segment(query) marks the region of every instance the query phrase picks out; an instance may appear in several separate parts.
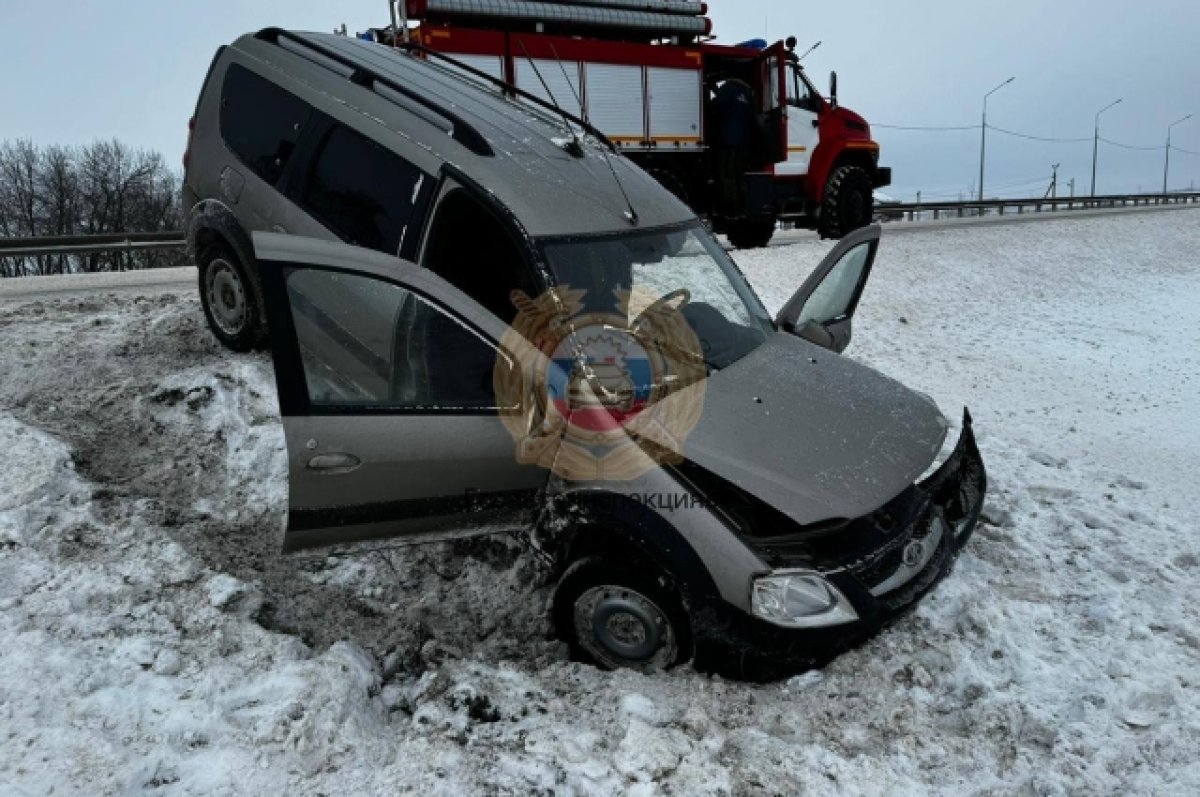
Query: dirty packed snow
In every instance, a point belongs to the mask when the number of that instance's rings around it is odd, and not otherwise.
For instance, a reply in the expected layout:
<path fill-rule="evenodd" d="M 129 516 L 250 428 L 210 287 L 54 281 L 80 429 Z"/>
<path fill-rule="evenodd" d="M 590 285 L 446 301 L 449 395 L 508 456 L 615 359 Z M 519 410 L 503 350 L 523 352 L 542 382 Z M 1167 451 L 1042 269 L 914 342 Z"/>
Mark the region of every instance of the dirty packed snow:
<path fill-rule="evenodd" d="M 549 632 L 537 565 L 508 537 L 337 558 L 278 554 L 286 496 L 286 462 L 268 358 L 226 354 L 211 340 L 191 290 L 8 302 L 0 311 L 0 733 L 0 795 L 372 794 L 744 795 L 771 794 L 1194 794 L 1200 792 L 1200 540 L 1195 533 L 1200 428 L 1200 213 L 1179 211 L 888 236 L 860 311 L 850 354 L 935 397 L 952 420 L 969 404 L 993 483 L 983 523 L 951 576 L 911 616 L 827 667 L 780 683 L 748 686 L 681 670 L 654 676 L 602 672 L 571 662 Z M 830 246 L 806 236 L 785 237 L 771 248 L 737 256 L 770 307 L 777 308 Z"/>

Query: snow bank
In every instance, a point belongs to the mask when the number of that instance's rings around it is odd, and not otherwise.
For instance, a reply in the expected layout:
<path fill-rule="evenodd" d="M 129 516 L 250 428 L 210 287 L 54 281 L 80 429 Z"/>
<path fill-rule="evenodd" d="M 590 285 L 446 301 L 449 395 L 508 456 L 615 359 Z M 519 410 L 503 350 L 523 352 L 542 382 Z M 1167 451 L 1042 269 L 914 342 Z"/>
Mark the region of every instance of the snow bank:
<path fill-rule="evenodd" d="M 101 297 L 5 306 L 0 322 L 4 377 L 0 387 L 0 684 L 0 794 L 617 794 L 1196 793 L 1200 786 L 1197 589 L 1200 555 L 1194 532 L 1198 402 L 1198 228 L 1181 212 L 906 235 L 887 239 L 859 316 L 852 354 L 936 397 L 949 416 L 970 403 L 993 485 L 980 530 L 950 578 L 908 618 L 823 670 L 766 687 L 735 684 L 683 670 L 664 675 L 608 674 L 572 663 L 548 633 L 535 564 L 504 538 L 340 558 L 283 558 L 278 553 L 286 492 L 283 446 L 267 359 L 229 356 L 212 344 L 192 296 Z M 738 257 L 771 306 L 780 305 L 828 247 L 800 237 L 789 245 Z"/>

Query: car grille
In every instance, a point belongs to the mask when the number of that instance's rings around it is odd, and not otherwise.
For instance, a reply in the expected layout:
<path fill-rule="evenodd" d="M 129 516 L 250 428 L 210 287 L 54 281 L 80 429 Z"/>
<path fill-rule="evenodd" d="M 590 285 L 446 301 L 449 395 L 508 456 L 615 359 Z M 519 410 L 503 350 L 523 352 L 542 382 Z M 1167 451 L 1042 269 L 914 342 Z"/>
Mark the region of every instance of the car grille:
<path fill-rule="evenodd" d="M 773 567 L 816 567 L 827 570 L 842 569 L 853 571 L 871 566 L 890 553 L 900 557 L 904 546 L 910 539 L 917 520 L 927 507 L 929 500 L 914 487 L 910 487 L 874 513 L 852 521 L 833 521 L 809 526 L 796 533 L 766 537 L 745 537 L 746 541 Z"/>
<path fill-rule="evenodd" d="M 909 527 L 901 534 L 889 541 L 887 545 L 876 552 L 870 560 L 853 564 L 847 569 L 869 590 L 873 590 L 893 575 L 903 564 L 904 552 L 911 542 L 927 539 L 932 532 L 934 513 L 931 508 L 927 508 L 920 519 Z"/>

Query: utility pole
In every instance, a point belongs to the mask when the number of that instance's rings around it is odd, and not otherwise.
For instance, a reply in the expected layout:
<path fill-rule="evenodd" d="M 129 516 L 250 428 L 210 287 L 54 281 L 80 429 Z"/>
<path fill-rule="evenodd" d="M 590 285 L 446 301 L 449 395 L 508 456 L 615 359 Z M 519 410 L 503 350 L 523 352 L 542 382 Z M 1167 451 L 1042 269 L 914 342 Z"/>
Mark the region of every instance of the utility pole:
<path fill-rule="evenodd" d="M 1099 128 L 1099 121 L 1101 114 L 1118 104 L 1121 103 L 1123 98 L 1119 98 L 1096 113 L 1095 118 L 1093 160 L 1092 170 L 1091 193 L 1092 198 L 1096 196 L 1096 179 L 1098 156 Z"/>
<path fill-rule="evenodd" d="M 984 95 L 981 134 L 980 176 L 979 183 L 978 199 L 981 203 L 984 199 L 984 188 L 985 166 L 987 121 L 987 102 L 989 97 L 1015 80 L 1015 76 L 1008 79 Z"/>
<path fill-rule="evenodd" d="M 1043 202 L 1048 198 L 1057 199 L 1057 173 L 1058 169 L 1061 164 L 1057 163 L 1052 165 L 1052 179 L 1043 198 Z M 1052 203 L 1051 208 L 1052 211 L 1057 208 Z M 1038 212 L 1041 208 L 1041 202 L 1038 206 Z"/>
<path fill-rule="evenodd" d="M 1168 192 L 1168 180 L 1170 160 L 1171 142 L 1171 138 L 1172 128 L 1177 125 L 1192 118 L 1192 114 L 1190 114 L 1168 126 L 1164 172 L 1163 187 L 1163 193 L 1165 196 Z"/>

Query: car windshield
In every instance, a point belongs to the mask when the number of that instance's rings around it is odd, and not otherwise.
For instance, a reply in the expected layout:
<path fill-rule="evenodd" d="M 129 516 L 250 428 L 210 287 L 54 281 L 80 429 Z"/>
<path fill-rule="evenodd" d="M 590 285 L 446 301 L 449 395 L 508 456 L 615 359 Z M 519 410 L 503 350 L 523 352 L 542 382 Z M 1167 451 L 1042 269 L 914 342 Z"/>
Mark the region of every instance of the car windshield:
<path fill-rule="evenodd" d="M 584 312 L 600 314 L 623 313 L 630 322 L 661 298 L 669 306 L 679 310 L 699 341 L 708 369 L 723 369 L 742 359 L 766 341 L 774 329 L 772 320 L 732 260 L 702 225 L 698 224 L 684 228 L 544 242 L 542 248 L 557 287 L 583 292 Z"/>

